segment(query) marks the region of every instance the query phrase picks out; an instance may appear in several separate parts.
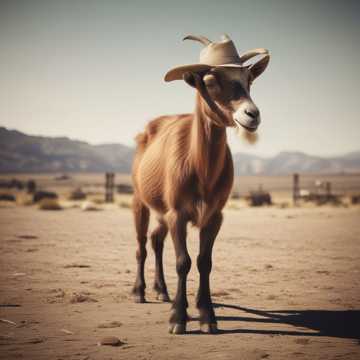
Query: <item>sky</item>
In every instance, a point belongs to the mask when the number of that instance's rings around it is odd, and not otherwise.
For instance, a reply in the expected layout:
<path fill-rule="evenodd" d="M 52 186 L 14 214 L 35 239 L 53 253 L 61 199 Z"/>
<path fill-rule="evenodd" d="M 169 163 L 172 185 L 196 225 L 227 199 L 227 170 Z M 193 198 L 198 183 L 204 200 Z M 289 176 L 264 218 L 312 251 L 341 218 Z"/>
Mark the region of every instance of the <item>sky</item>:
<path fill-rule="evenodd" d="M 168 70 L 176 65 L 197 63 L 202 44 L 180 40 L 187 34 L 204 35 L 215 41 L 224 33 L 230 34 L 240 53 L 258 47 L 268 48 L 272 56 L 268 68 L 253 84 L 251 94 L 262 115 L 258 142 L 255 146 L 245 145 L 229 128 L 229 139 L 232 150 L 267 156 L 271 156 L 281 151 L 300 151 L 315 155 L 330 156 L 360 150 L 360 25 L 360 1 L 284 1 L 266 0 L 207 1 L 183 0 L 172 1 L 52 0 L 0 0 L 0 125 L 35 135 L 64 136 L 94 143 L 119 143 L 133 145 L 133 138 L 149 120 L 159 115 L 190 112 L 194 109 L 194 90 L 181 81 L 166 83 L 162 79 Z"/>

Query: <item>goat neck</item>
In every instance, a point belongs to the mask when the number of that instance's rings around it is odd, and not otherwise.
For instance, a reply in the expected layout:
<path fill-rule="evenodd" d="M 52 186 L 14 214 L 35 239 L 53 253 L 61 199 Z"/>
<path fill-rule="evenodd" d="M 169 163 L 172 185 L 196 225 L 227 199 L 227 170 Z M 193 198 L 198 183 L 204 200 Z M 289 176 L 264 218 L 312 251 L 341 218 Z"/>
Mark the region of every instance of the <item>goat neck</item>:
<path fill-rule="evenodd" d="M 218 120 L 218 116 L 210 108 L 200 95 L 197 92 L 195 110 L 191 133 L 191 151 L 190 153 L 192 165 L 199 181 L 199 189 L 202 196 L 207 197 L 211 197 L 211 190 L 214 188 L 224 166 L 226 154 L 226 131 L 225 126 L 221 126 L 215 125 L 215 121 Z"/>

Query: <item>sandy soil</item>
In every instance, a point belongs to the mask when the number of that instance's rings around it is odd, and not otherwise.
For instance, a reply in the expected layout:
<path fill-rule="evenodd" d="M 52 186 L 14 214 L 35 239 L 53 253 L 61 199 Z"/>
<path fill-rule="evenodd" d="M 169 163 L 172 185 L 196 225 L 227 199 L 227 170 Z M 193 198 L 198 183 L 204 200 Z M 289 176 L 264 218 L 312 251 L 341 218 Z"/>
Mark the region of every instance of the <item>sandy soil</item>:
<path fill-rule="evenodd" d="M 234 359 L 360 359 L 360 208 L 272 208 L 227 210 L 223 227 L 215 245 L 212 278 L 212 292 L 221 331 L 218 335 L 200 335 L 194 300 L 198 279 L 196 265 L 192 267 L 188 280 L 189 313 L 194 318 L 188 325 L 188 334 L 176 336 L 167 334 L 167 323 L 170 311 L 169 304 L 158 303 L 151 288 L 154 272 L 154 257 L 150 250 L 147 263 L 147 304 L 134 304 L 129 294 L 135 277 L 135 245 L 131 211 L 108 206 L 103 211 L 83 212 L 79 209 L 68 209 L 61 211 L 42 211 L 32 207 L 7 206 L 0 208 L 0 320 L 0 359 L 7 359 Z M 174 294 L 176 277 L 172 244 L 168 237 L 165 250 L 165 269 L 170 295 Z M 118 347 L 96 345 L 106 335 L 118 336 L 124 344 Z M 194 265 L 198 244 L 195 230 L 190 230 L 188 242 Z"/>

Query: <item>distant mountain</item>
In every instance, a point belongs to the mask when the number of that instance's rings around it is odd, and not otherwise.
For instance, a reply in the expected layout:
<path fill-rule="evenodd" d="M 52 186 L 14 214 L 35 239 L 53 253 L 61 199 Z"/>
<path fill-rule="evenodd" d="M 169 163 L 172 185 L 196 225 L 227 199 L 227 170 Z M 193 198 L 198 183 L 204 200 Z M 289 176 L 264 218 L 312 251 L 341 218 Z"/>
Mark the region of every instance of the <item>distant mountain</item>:
<path fill-rule="evenodd" d="M 120 144 L 112 144 L 94 145 L 81 141 L 73 140 L 66 137 L 54 137 L 30 136 L 15 130 L 9 130 L 0 126 L 0 173 L 21 172 L 102 172 L 111 171 L 123 173 L 130 173 L 134 149 Z M 294 172 L 305 173 L 349 173 L 360 172 L 360 151 L 341 156 L 328 158 L 308 155 L 300 152 L 282 152 L 273 157 L 269 158 L 243 153 L 234 154 L 235 175 L 272 175 L 289 174 Z"/>
<path fill-rule="evenodd" d="M 118 144 L 92 145 L 85 142 L 74 140 L 64 137 L 55 138 L 38 136 L 30 136 L 15 130 L 9 130 L 0 126 L 0 173 L 17 172 L 100 172 L 111 171 L 125 173 L 129 173 L 131 166 L 133 152 L 133 148 Z"/>
<path fill-rule="evenodd" d="M 236 175 L 275 175 L 290 174 L 295 172 L 304 173 L 322 173 L 326 174 L 347 173 L 353 173 L 360 172 L 360 151 L 336 157 L 322 157 L 309 155 L 301 152 L 281 152 L 275 156 L 270 158 L 266 158 L 244 154 L 235 154 L 234 157 Z"/>

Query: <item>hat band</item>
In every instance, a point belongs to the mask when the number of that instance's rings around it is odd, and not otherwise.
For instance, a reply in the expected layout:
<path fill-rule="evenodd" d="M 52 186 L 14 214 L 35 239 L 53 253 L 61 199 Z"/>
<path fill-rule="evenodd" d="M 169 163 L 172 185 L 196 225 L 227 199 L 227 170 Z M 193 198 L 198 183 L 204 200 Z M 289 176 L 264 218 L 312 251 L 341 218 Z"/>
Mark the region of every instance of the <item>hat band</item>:
<path fill-rule="evenodd" d="M 242 64 L 240 58 L 236 56 L 222 56 L 221 58 L 217 59 L 211 59 L 202 58 L 200 59 L 200 63 L 206 64 L 211 66 L 215 66 L 227 64 L 237 64 L 241 65 Z"/>

